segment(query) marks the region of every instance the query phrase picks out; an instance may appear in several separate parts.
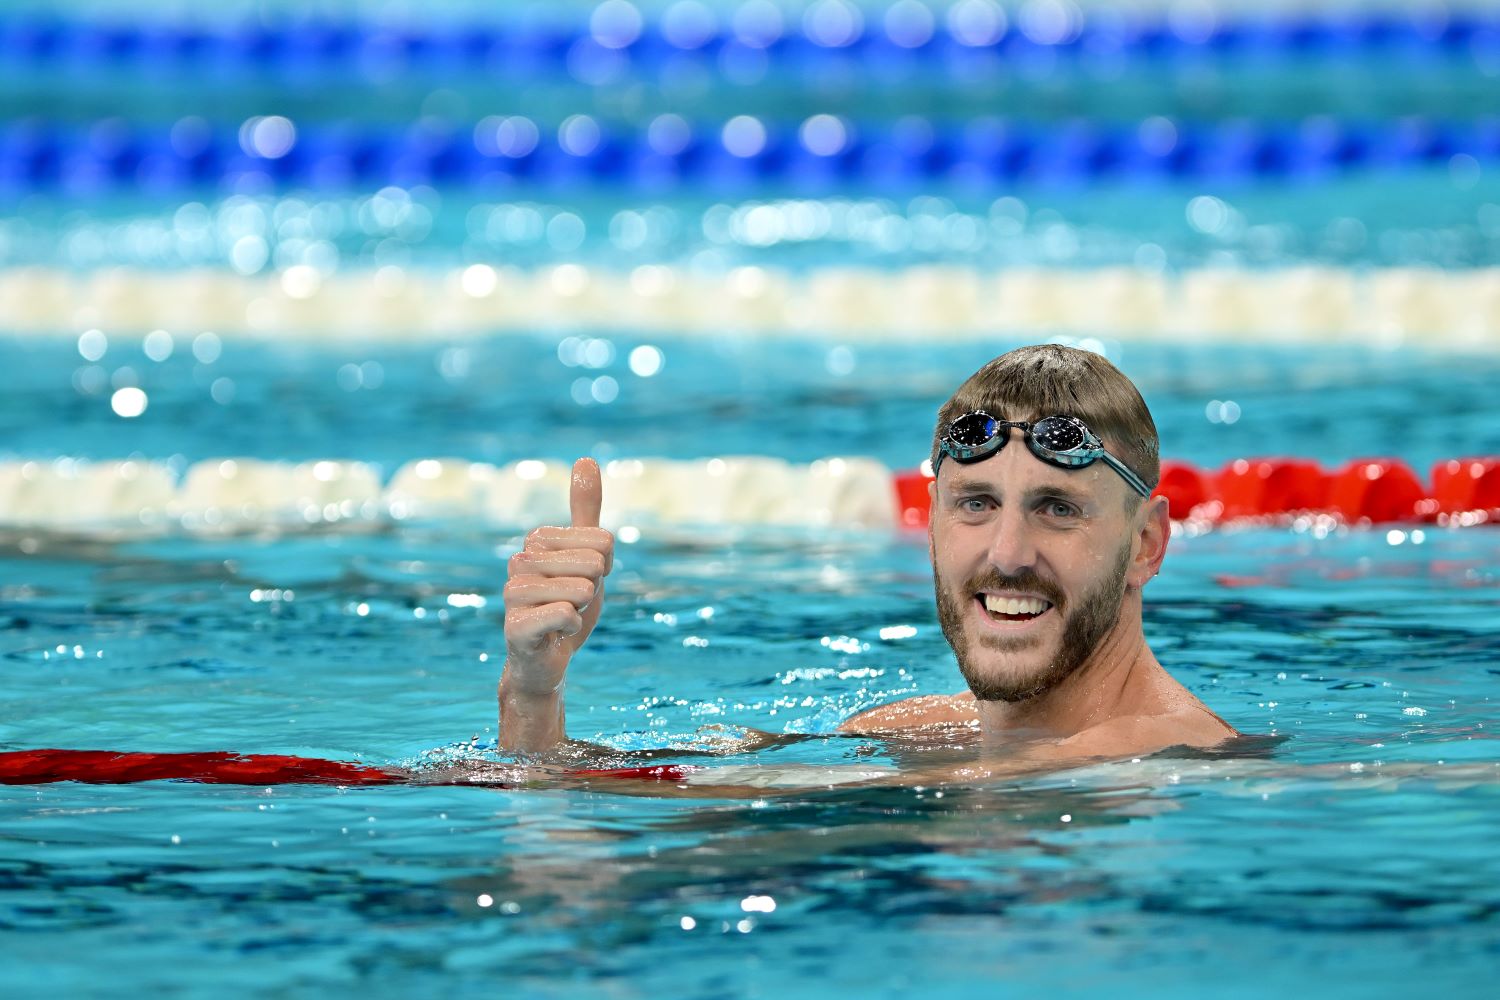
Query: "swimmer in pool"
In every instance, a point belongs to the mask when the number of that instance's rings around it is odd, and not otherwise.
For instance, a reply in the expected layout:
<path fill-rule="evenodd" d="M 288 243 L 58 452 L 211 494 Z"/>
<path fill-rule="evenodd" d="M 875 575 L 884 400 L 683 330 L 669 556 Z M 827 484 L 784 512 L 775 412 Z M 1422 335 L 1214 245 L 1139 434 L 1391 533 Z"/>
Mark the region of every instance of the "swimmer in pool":
<path fill-rule="evenodd" d="M 933 439 L 929 541 L 939 622 L 955 654 L 967 692 L 909 699 L 861 712 L 839 727 L 846 734 L 897 737 L 927 730 L 977 730 L 982 745 L 1010 751 L 1036 764 L 1136 756 L 1175 746 L 1213 747 L 1238 735 L 1162 667 L 1144 640 L 1141 595 L 1165 558 L 1170 532 L 1166 498 L 1149 496 L 1159 472 L 1157 431 L 1145 403 L 1131 381 L 1100 355 L 1054 344 L 1020 348 L 994 359 L 970 377 L 940 409 Z M 614 538 L 598 524 L 603 488 L 597 463 L 584 458 L 574 465 L 570 494 L 572 526 L 536 528 L 510 562 L 504 591 L 506 658 L 499 689 L 501 748 L 533 753 L 565 741 L 564 682 L 569 663 L 599 621 Z"/>

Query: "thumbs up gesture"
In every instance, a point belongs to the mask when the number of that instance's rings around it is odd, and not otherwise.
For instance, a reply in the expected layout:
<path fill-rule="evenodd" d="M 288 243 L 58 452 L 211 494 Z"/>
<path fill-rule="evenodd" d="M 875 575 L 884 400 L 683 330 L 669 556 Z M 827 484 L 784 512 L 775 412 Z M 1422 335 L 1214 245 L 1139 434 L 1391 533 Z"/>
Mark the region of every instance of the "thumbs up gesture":
<path fill-rule="evenodd" d="M 570 490 L 571 525 L 567 527 L 539 527 L 528 534 L 522 550 L 510 558 L 504 591 L 506 660 L 500 684 L 500 744 L 504 749 L 543 750 L 564 738 L 562 692 L 566 671 L 573 654 L 582 646 L 598 622 L 604 594 L 603 579 L 612 569 L 614 536 L 598 526 L 603 495 L 600 469 L 595 461 L 584 457 L 573 466 Z"/>

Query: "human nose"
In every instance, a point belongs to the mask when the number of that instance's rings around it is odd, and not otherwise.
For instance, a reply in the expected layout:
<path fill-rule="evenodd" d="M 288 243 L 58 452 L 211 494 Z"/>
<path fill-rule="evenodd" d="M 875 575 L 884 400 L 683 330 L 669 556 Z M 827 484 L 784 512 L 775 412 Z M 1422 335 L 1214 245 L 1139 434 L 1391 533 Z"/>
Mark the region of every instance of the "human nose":
<path fill-rule="evenodd" d="M 996 570 L 1005 575 L 1015 575 L 1019 570 L 1033 566 L 1037 555 L 1035 541 L 1025 522 L 1022 512 L 1013 507 L 1001 509 L 1000 515 L 993 523 L 993 532 L 987 554 L 989 561 Z"/>

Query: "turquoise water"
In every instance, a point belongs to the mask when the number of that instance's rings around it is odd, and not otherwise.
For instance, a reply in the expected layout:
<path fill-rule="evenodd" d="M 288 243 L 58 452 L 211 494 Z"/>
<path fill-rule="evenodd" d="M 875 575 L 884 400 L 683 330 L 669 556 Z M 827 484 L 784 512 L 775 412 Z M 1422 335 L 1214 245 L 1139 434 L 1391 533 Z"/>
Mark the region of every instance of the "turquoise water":
<path fill-rule="evenodd" d="M 854 181 L 835 194 L 768 184 L 751 193 L 695 191 L 656 194 L 542 184 L 497 186 L 490 190 L 436 189 L 270 193 L 257 189 L 227 197 L 213 188 L 189 189 L 179 201 L 139 196 L 34 194 L 21 201 L 14 215 L 0 219 L 0 266 L 53 266 L 75 271 L 122 266 L 150 269 L 231 268 L 235 241 L 250 235 L 266 241 L 270 269 L 301 264 L 360 271 L 386 265 L 426 270 L 487 263 L 528 269 L 572 262 L 623 274 L 642 264 L 666 264 L 712 275 L 745 265 L 798 273 L 817 267 L 854 266 L 894 270 L 927 264 L 980 268 L 1031 267 L 1086 268 L 1130 266 L 1158 274 L 1200 267 L 1282 268 L 1291 266 L 1475 268 L 1489 266 L 1500 253 L 1500 171 L 1441 165 L 1412 168 L 1398 175 L 1308 176 L 1269 181 L 1243 178 L 1087 182 L 1075 176 L 994 187 L 945 181 Z M 743 219 L 763 205 L 789 214 L 780 238 L 750 239 Z M 1193 214 L 1194 199 L 1217 198 L 1224 210 L 1209 227 Z"/>
<path fill-rule="evenodd" d="M 0 369 L 8 373 L 0 400 L 0 459 L 49 460 L 64 455 L 97 460 L 140 456 L 184 466 L 204 459 L 240 456 L 289 461 L 353 459 L 377 463 L 387 480 L 402 463 L 431 456 L 504 464 L 522 459 L 678 457 L 761 454 L 804 463 L 837 454 L 872 457 L 895 469 L 915 468 L 928 455 L 936 409 L 958 381 L 996 354 L 1025 342 L 1018 338 L 883 345 L 830 337 L 762 339 L 748 334 L 685 338 L 645 332 L 600 335 L 602 365 L 586 368 L 554 337 L 525 335 L 410 344 L 275 344 L 225 336 L 212 363 L 201 363 L 185 336 L 163 363 L 148 360 L 139 337 L 114 335 L 97 363 L 84 360 L 70 339 L 0 339 Z M 1348 346 L 1270 350 L 1253 346 L 1111 343 L 1112 356 L 1138 383 L 1160 426 L 1163 456 L 1215 468 L 1236 457 L 1281 455 L 1318 459 L 1332 469 L 1353 458 L 1386 455 L 1403 459 L 1423 475 L 1437 459 L 1500 453 L 1500 426 L 1485 414 L 1500 368 L 1500 359 Z M 123 368 L 149 396 L 150 406 L 140 418 L 121 421 L 110 408 L 111 378 Z M 573 397 L 575 379 L 606 376 L 617 379 L 618 395 L 611 403 L 580 406 Z M 646 378 L 630 371 L 628 355 L 645 344 L 661 351 L 662 370 Z M 1241 407 L 1234 423 L 1211 420 L 1208 403 L 1228 399 Z M 379 379 L 352 381 L 340 373 L 348 365 L 372 366 Z M 223 378 L 235 386 L 225 403 L 215 401 L 212 385 Z"/>
<path fill-rule="evenodd" d="M 1493 738 L 1500 643 L 1500 531 L 1400 524 L 1372 530 L 1182 529 L 1147 597 L 1146 636 L 1174 675 L 1240 731 L 1272 737 L 1219 754 L 1172 754 L 971 785 L 770 790 L 760 798 L 657 798 L 602 781 L 590 787 L 87 785 L 0 786 L 0 996 L 433 996 L 683 998 L 953 995 L 1216 997 L 1481 995 L 1500 960 L 1500 765 Z M 175 186 L 125 163 L 114 182 L 79 168 L 66 149 L 5 179 L 0 254 L 11 314 L 27 315 L 24 267 L 88 280 L 113 266 L 268 281 L 297 264 L 326 275 L 579 264 L 621 275 L 649 263 L 710 280 L 745 265 L 812 279 L 820 268 L 1133 268 L 1170 279 L 1194 268 L 1330 267 L 1358 281 L 1376 268 L 1483 269 L 1500 259 L 1500 184 L 1491 144 L 1454 157 L 1395 145 L 1356 171 L 1092 177 L 1077 148 L 1023 178 L 792 174 L 677 189 L 567 176 L 366 190 L 284 190 L 238 167 Z M 256 337 L 173 327 L 171 356 L 152 361 L 137 329 L 78 344 L 92 302 L 79 301 L 79 329 L 0 333 L 0 462 L 144 458 L 175 470 L 218 457 L 370 462 L 384 481 L 411 460 L 764 455 L 797 462 L 854 454 L 907 470 L 927 456 L 934 410 L 963 376 L 1022 337 L 960 342 L 938 327 L 893 344 L 821 331 L 770 340 L 712 330 L 564 331 L 595 340 L 590 368 L 557 332 L 384 342 L 324 341 L 316 328 Z M 0 752 L 41 747 L 296 754 L 415 768 L 430 777 L 463 760 L 493 761 L 505 562 L 531 524 L 351 519 L 300 530 L 269 524 L 223 535 L 52 532 L 0 526 Z M 1402 116 L 1482 126 L 1500 70 L 1490 35 L 1468 44 L 1246 53 L 976 52 L 957 59 L 673 58 L 531 59 L 481 67 L 380 56 L 342 74 L 293 65 L 112 64 L 85 46 L 34 59 L 0 47 L 0 141 L 47 122 L 87 138 L 88 163 L 134 131 L 156 142 L 284 114 L 308 137 L 329 126 L 468 134 L 492 115 L 527 115 L 548 135 L 573 114 L 638 139 L 660 114 L 679 114 L 710 141 L 737 114 L 789 131 L 813 114 L 845 115 L 853 129 L 1014 119 L 1050 132 L 1136 126 L 1158 141 L 1221 124 L 1316 137 L 1332 125 L 1385 129 Z M 935 618 L 925 540 L 919 533 L 648 527 L 619 549 L 604 621 L 569 676 L 568 728 L 603 758 L 812 773 L 958 762 L 973 751 L 835 736 L 838 723 L 868 706 L 960 686 Z M 1138 382 L 1158 419 L 1164 455 L 1211 469 L 1242 456 L 1400 457 L 1423 475 L 1441 458 L 1500 453 L 1500 358 L 1424 353 L 1418 320 L 1401 347 L 1092 341 Z M 378 31 L 380 21 L 587 20 L 596 5 L 430 0 L 419 5 L 320 0 L 312 11 Z M 230 0 L 208 15 L 181 3 L 147 13 L 122 0 L 16 0 L 7 10 L 134 25 L 216 16 L 290 26 L 306 0 Z M 114 415 L 110 391 L 139 385 L 151 403 L 135 420 Z M 1006 3 L 1013 32 L 1073 5 Z M 577 403 L 578 380 L 609 376 L 619 391 L 609 403 Z M 781 737 L 756 753 L 723 749 L 740 725 Z M 632 373 L 625 359 L 646 344 L 665 360 L 652 377 Z M 787 23 L 839 5 L 783 0 Z M 872 33 L 891 4 L 857 2 Z M 779 216 L 781 230 L 745 224 L 757 209 Z M 722 25 L 743 5 L 707 0 Z M 1087 18 L 1109 18 L 1119 5 L 1085 2 Z M 1259 7 L 1214 4 L 1226 23 Z M 636 3 L 653 20 L 676 0 Z M 1193 26 L 1201 5 L 1168 4 Z"/>
<path fill-rule="evenodd" d="M 1170 996 L 1257 995 L 1295 987 L 1350 997 L 1476 987 L 1495 964 L 1500 786 L 1492 740 L 1500 534 L 1409 527 L 1317 537 L 1282 528 L 1180 536 L 1148 595 L 1147 635 L 1166 665 L 1239 730 L 1287 738 L 1267 756 L 1158 758 L 975 786 L 801 791 L 754 800 L 639 798 L 596 790 L 62 785 L 0 788 L 0 989 L 10 995 L 243 991 L 275 996 L 497 989 L 519 996 L 824 996 L 828 982 L 874 997 L 927 988 L 962 995 L 1129 989 Z M 413 765 L 482 755 L 493 737 L 504 563 L 524 527 L 449 521 L 419 526 L 113 541 L 11 530 L 0 533 L 0 746 L 290 753 Z M 13 386 L 0 412 L 11 456 L 267 454 L 287 459 L 341 454 L 389 464 L 438 451 L 492 461 L 607 446 L 623 454 L 754 450 L 800 460 L 835 450 L 914 465 L 942 394 L 990 348 L 948 347 L 910 380 L 916 348 L 861 348 L 857 379 L 817 369 L 825 345 L 663 345 L 667 366 L 611 405 L 561 419 L 569 379 L 550 341 L 472 341 L 477 374 L 509 372 L 516 383 L 452 385 L 400 357 L 383 357 L 393 390 L 355 403 L 333 378 L 343 356 L 229 343 L 217 365 L 263 405 L 217 413 L 195 398 L 190 366 L 162 378 L 146 417 L 112 424 L 69 384 L 78 359 L 61 345 L 4 341 Z M 829 767 L 905 762 L 914 750 L 830 735 L 849 713 L 895 698 L 959 686 L 936 622 L 922 537 L 746 531 L 654 535 L 620 549 L 604 624 L 570 674 L 569 733 L 622 752 L 702 746 L 720 724 L 814 737 L 716 763 Z M 1500 448 L 1483 403 L 1494 367 L 1407 354 L 1131 349 L 1120 359 L 1155 406 L 1169 454 L 1208 464 L 1233 453 L 1395 453 L 1414 461 Z M 1234 426 L 1208 423 L 1202 397 L 1237 385 L 1245 416 Z M 757 399 L 756 412 L 712 411 L 723 440 L 705 446 L 695 413 L 731 396 Z M 1316 411 L 1326 420 L 1308 449 L 1287 420 Z M 452 607 L 451 593 L 484 595 L 485 607 Z"/>
<path fill-rule="evenodd" d="M 1465 52 L 1445 56 L 1399 50 L 1320 59 L 1292 54 L 1282 58 L 1183 59 L 1174 63 L 1131 62 L 1107 54 L 1081 60 L 1043 56 L 1018 62 L 993 53 L 977 53 L 947 66 L 934 59 L 874 63 L 835 54 L 824 58 L 817 72 L 788 80 L 788 63 L 753 54 L 735 78 L 725 78 L 721 64 L 710 55 L 613 66 L 592 83 L 571 78 L 560 63 L 497 59 L 471 68 L 439 63 L 380 66 L 372 78 L 299 67 L 233 71 L 216 79 L 220 91 L 182 86 L 182 80 L 213 76 L 213 70 L 141 72 L 140 66 L 94 67 L 61 81 L 30 66 L 0 67 L 0 114 L 9 119 L 43 115 L 54 120 L 87 122 L 111 116 L 127 101 L 136 124 L 166 126 L 185 116 L 238 120 L 260 113 L 273 97 L 278 111 L 299 120 L 332 116 L 364 124 L 400 125 L 425 116 L 444 123 L 468 123 L 496 111 L 496 86 L 523 92 L 525 113 L 555 123 L 584 108 L 609 123 L 644 124 L 655 114 L 674 113 L 721 123 L 722 110 L 795 121 L 820 113 L 861 115 L 879 101 L 883 114 L 924 116 L 945 123 L 1004 113 L 1043 123 L 1079 119 L 1131 123 L 1154 114 L 1180 119 L 1265 118 L 1284 120 L 1317 114 L 1360 119 L 1449 114 L 1455 103 L 1483 106 L 1500 72 L 1492 52 L 1481 61 Z"/>

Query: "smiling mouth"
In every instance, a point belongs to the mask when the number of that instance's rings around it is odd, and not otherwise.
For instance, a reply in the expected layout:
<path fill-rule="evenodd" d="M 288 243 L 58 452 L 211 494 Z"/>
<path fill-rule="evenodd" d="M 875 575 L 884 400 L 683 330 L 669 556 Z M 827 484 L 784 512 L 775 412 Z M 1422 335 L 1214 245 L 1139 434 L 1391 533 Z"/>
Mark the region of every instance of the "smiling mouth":
<path fill-rule="evenodd" d="M 1004 597 L 991 594 L 977 594 L 976 598 L 990 619 L 997 622 L 1018 623 L 1032 621 L 1046 613 L 1054 606 L 1050 603 L 1037 597 Z"/>

